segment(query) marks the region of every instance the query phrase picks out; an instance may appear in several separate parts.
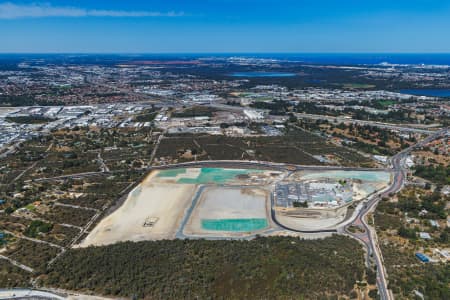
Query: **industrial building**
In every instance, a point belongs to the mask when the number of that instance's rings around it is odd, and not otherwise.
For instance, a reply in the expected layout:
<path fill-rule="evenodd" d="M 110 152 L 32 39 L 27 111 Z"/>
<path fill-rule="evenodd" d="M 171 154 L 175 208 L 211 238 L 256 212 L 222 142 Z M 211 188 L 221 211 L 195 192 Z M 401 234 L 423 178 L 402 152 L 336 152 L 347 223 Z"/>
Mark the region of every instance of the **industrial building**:
<path fill-rule="evenodd" d="M 351 202 L 353 193 L 351 181 L 340 182 L 327 180 L 311 180 L 313 181 L 295 182 L 285 182 L 277 183 L 275 190 L 276 206 L 284 208 L 291 208 L 303 205 L 306 203 L 308 207 L 337 207 Z"/>

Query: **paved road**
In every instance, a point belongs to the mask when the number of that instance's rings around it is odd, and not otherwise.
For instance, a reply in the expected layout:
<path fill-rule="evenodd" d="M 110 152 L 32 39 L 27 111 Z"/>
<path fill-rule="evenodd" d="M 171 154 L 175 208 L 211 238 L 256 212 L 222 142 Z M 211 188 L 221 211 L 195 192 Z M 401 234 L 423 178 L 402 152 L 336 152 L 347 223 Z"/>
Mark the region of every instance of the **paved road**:
<path fill-rule="evenodd" d="M 333 170 L 358 171 L 391 171 L 391 168 L 371 168 L 349 167 L 336 166 L 320 165 L 299 165 L 284 163 L 276 163 L 263 161 L 233 160 L 208 160 L 204 161 L 195 161 L 182 163 L 172 164 L 157 166 L 148 167 L 148 171 L 155 169 L 165 169 L 185 167 L 223 167 L 246 168 L 254 168 L 285 171 L 314 170 L 323 171 L 327 170 L 329 171 Z"/>
<path fill-rule="evenodd" d="M 407 155 L 414 149 L 423 145 L 444 134 L 448 133 L 448 128 L 436 132 L 420 142 L 400 152 L 391 159 L 392 169 L 379 169 L 330 166 L 304 166 L 298 165 L 257 161 L 206 161 L 190 162 L 171 165 L 149 167 L 148 171 L 155 169 L 161 169 L 185 167 L 211 167 L 215 166 L 220 167 L 255 168 L 277 169 L 282 171 L 307 170 L 347 170 L 394 171 L 394 177 L 391 186 L 383 192 L 380 196 L 369 199 L 366 205 L 358 214 L 355 220 L 352 224 L 362 225 L 367 233 L 365 237 L 355 235 L 349 232 L 348 233 L 361 240 L 367 245 L 369 255 L 373 253 L 378 272 L 377 277 L 377 283 L 382 299 L 392 299 L 387 289 L 386 276 L 380 252 L 376 244 L 376 234 L 372 228 L 368 226 L 365 220 L 366 215 L 375 208 L 377 203 L 382 197 L 398 191 L 402 188 L 406 175 L 404 161 Z M 86 176 L 100 174 L 104 174 L 107 172 L 88 172 L 75 175 L 77 176 Z M 298 231 L 283 226 L 279 224 L 274 216 L 272 216 L 273 221 L 278 225 L 283 228 L 294 231 Z M 50 179 L 73 177 L 73 174 L 56 177 Z M 94 219 L 100 215 L 98 212 Z M 42 180 L 47 180 L 50 178 L 43 178 Z M 311 232 L 322 232 L 320 230 Z M 127 190 L 133 186 L 132 184 Z M 324 231 L 329 233 L 329 230 Z M 81 231 L 81 234 L 85 232 Z"/>
<path fill-rule="evenodd" d="M 406 179 L 406 169 L 404 162 L 409 153 L 415 149 L 421 147 L 435 139 L 443 136 L 449 132 L 449 128 L 444 128 L 429 136 L 416 144 L 409 147 L 400 152 L 391 158 L 391 164 L 394 171 L 394 176 L 391 185 L 380 194 L 369 199 L 363 209 L 361 209 L 355 220 L 350 224 L 345 227 L 347 228 L 352 225 L 361 227 L 365 230 L 365 234 L 354 233 L 347 231 L 347 233 L 360 240 L 366 245 L 368 252 L 368 262 L 371 255 L 373 255 L 377 269 L 377 285 L 380 293 L 381 299 L 386 300 L 393 299 L 387 288 L 387 283 L 384 265 L 381 253 L 376 240 L 376 233 L 374 229 L 366 223 L 365 216 L 375 209 L 377 204 L 383 197 L 387 197 L 392 193 L 398 192 L 403 186 Z"/>

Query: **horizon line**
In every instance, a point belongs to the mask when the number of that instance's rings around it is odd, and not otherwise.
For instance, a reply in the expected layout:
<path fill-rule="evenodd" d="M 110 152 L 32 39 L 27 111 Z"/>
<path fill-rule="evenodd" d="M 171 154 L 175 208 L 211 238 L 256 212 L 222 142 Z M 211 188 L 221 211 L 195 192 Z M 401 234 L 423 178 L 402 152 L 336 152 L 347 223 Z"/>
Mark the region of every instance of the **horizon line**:
<path fill-rule="evenodd" d="M 300 51 L 298 52 L 294 52 L 290 51 L 284 52 L 258 51 L 260 52 L 244 51 L 213 52 L 193 51 L 188 51 L 184 52 L 180 51 L 152 52 L 125 52 L 94 52 L 96 51 L 88 52 L 55 52 L 51 51 L 35 52 L 22 51 L 10 52 L 1 52 L 0 50 L 0 55 L 15 55 L 19 54 L 40 55 L 155 55 L 168 54 L 172 55 L 183 54 L 203 54 L 201 55 L 210 54 L 280 54 L 326 54 L 349 54 L 353 55 L 366 54 L 409 54 L 421 54 L 428 55 L 441 54 L 450 55 L 450 51 L 446 52 L 442 52 L 438 51 L 434 52 L 407 52 L 409 51 L 401 52 L 384 51 L 376 52 L 347 52 L 343 51 L 331 52 L 326 52 L 322 51 L 312 52 L 311 51 L 305 52 Z"/>

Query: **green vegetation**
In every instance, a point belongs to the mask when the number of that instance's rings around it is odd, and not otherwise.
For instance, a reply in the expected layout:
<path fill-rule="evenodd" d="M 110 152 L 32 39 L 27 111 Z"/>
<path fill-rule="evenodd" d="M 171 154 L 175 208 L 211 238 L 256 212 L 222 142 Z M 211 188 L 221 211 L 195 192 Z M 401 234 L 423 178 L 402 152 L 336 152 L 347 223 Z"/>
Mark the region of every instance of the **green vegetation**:
<path fill-rule="evenodd" d="M 398 235 L 402 237 L 412 239 L 416 239 L 417 237 L 417 232 L 416 230 L 412 228 L 409 228 L 402 226 L 398 229 Z"/>
<path fill-rule="evenodd" d="M 450 184 L 450 165 L 446 166 L 440 165 L 436 166 L 428 165 L 430 166 L 418 165 L 420 166 L 416 166 L 414 175 L 432 181 L 433 183 L 445 185 Z"/>
<path fill-rule="evenodd" d="M 254 160 L 278 162 L 283 163 L 306 164 L 322 164 L 311 155 L 331 155 L 342 164 L 347 166 L 369 164 L 370 160 L 351 150 L 328 143 L 323 138 L 295 128 L 290 127 L 286 130 L 286 134 L 281 136 L 259 137 L 238 137 L 216 136 L 196 134 L 170 135 L 165 137 L 161 142 L 157 152 L 156 157 L 179 161 L 185 161 L 194 160 L 194 157 L 188 157 L 184 154 L 190 150 L 195 153 L 197 160 L 207 159 L 220 160 Z"/>
<path fill-rule="evenodd" d="M 45 269 L 48 262 L 60 252 L 59 248 L 52 247 L 42 243 L 38 243 L 23 239 L 20 239 L 17 243 L 11 245 L 7 251 L 2 253 L 4 255 L 32 268 L 36 269 L 39 272 L 43 272 Z"/>
<path fill-rule="evenodd" d="M 77 226 L 82 226 L 88 222 L 92 217 L 95 213 L 94 211 L 69 207 L 54 206 L 51 210 L 52 211 L 42 216 L 46 219 L 52 220 L 57 223 L 66 223 Z"/>
<path fill-rule="evenodd" d="M 39 220 L 33 220 L 27 228 L 24 233 L 26 236 L 30 237 L 35 238 L 41 233 L 47 233 L 51 231 L 53 227 L 53 224 L 44 222 Z"/>
<path fill-rule="evenodd" d="M 371 84 L 353 83 L 346 83 L 342 85 L 344 89 L 371 89 L 376 87 L 376 85 Z"/>
<path fill-rule="evenodd" d="M 410 144 L 416 142 L 416 138 L 412 135 L 406 138 L 400 136 L 396 133 L 373 126 L 367 125 L 348 124 L 342 123 L 337 124 L 324 120 L 318 120 L 314 121 L 301 119 L 298 123 L 298 126 L 306 130 L 313 132 L 319 132 L 329 137 L 333 137 L 341 139 L 343 145 L 349 148 L 356 149 L 363 152 L 375 155 L 392 155 L 405 148 Z"/>
<path fill-rule="evenodd" d="M 375 213 L 375 223 L 389 280 L 389 287 L 394 292 L 396 299 L 415 299 L 414 290 L 424 293 L 425 299 L 450 299 L 450 270 L 445 262 L 439 261 L 439 257 L 433 256 L 431 249 L 443 249 L 448 247 L 448 237 L 450 230 L 442 226 L 438 227 L 432 226 L 429 220 L 439 221 L 441 219 L 445 220 L 448 212 L 444 206 L 450 198 L 436 191 L 432 192 L 422 189 L 409 187 L 404 189 L 397 195 L 398 201 L 391 201 L 386 198 L 380 202 Z M 423 264 L 414 255 L 418 252 L 424 253 L 438 260 L 436 263 Z M 428 232 L 432 237 L 428 240 L 420 239 L 417 232 Z"/>
<path fill-rule="evenodd" d="M 212 117 L 213 113 L 217 111 L 215 108 L 207 106 L 192 106 L 194 107 L 189 107 L 184 109 L 183 111 L 177 112 L 172 113 L 172 117 L 181 118 L 189 118 L 203 116 Z"/>
<path fill-rule="evenodd" d="M 413 290 L 417 290 L 424 294 L 426 299 L 433 299 L 437 300 L 446 299 L 450 299 L 450 268 L 445 264 L 440 265 L 433 264 L 419 267 L 409 267 L 388 268 L 389 280 L 389 288 L 391 288 L 396 295 L 400 296 L 399 299 L 414 299 L 414 295 Z"/>
<path fill-rule="evenodd" d="M 152 122 L 158 113 L 155 108 L 154 106 L 150 109 L 146 110 L 142 113 L 135 116 L 134 119 L 135 122 Z"/>
<path fill-rule="evenodd" d="M 34 138 L 21 144 L 16 152 L 0 159 L 0 199 L 4 200 L 0 205 L 0 209 L 5 211 L 0 218 L 0 231 L 13 233 L 2 239 L 7 249 L 1 254 L 36 270 L 38 275 L 61 250 L 59 247 L 34 241 L 17 238 L 23 236 L 65 247 L 69 246 L 79 235 L 83 227 L 90 223 L 89 231 L 101 220 L 101 216 L 107 213 L 107 209 L 120 204 L 121 197 L 126 194 L 131 183 L 138 181 L 146 173 L 132 167 L 137 161 L 142 165 L 147 165 L 152 149 L 153 137 L 148 130 L 134 129 L 89 130 L 85 128 L 78 128 L 74 130 L 64 130 L 54 131 L 48 135 Z M 89 176 L 83 176 L 52 178 L 54 176 L 100 170 L 100 158 L 115 173 L 99 172 Z M 45 180 L 34 180 L 45 177 Z M 68 206 L 57 204 L 70 204 Z"/>
<path fill-rule="evenodd" d="M 27 124 L 43 124 L 55 121 L 55 119 L 42 116 L 16 116 L 14 117 L 6 117 L 5 120 L 12 123 Z"/>
<path fill-rule="evenodd" d="M 373 102 L 372 100 L 372 105 L 374 108 L 381 109 L 385 109 L 392 105 L 394 105 L 396 102 L 392 100 L 374 100 Z"/>
<path fill-rule="evenodd" d="M 0 258 L 0 287 L 5 288 L 24 287 L 29 286 L 30 277 L 30 273 L 27 272 L 13 265 L 9 262 Z"/>
<path fill-rule="evenodd" d="M 306 208 L 308 207 L 308 203 L 305 201 L 299 202 L 301 201 L 294 201 L 293 204 L 294 207 L 302 207 Z"/>
<path fill-rule="evenodd" d="M 261 238 L 249 241 L 172 240 L 134 243 L 128 242 L 102 247 L 94 247 L 70 250 L 49 269 L 43 281 L 45 285 L 75 290 L 87 290 L 100 294 L 118 297 L 130 297 L 158 299 L 214 298 L 229 299 L 293 298 L 328 299 L 350 294 L 356 282 L 363 279 L 364 272 L 363 253 L 361 246 L 355 241 L 347 237 L 336 236 L 322 240 L 304 240 L 283 237 Z"/>

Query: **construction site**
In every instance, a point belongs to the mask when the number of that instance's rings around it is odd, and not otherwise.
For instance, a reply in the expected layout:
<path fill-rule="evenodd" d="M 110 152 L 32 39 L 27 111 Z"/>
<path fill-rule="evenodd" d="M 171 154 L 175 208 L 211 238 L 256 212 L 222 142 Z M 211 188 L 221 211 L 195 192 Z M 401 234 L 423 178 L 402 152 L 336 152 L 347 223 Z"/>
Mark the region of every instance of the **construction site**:
<path fill-rule="evenodd" d="M 331 228 L 342 222 L 350 216 L 348 208 L 351 204 L 364 198 L 387 185 L 390 179 L 389 173 L 376 171 L 372 172 L 330 171 L 321 172 L 307 171 L 293 172 L 284 170 L 217 168 L 172 168 L 152 171 L 128 196 L 125 202 L 116 210 L 102 220 L 78 246 L 103 245 L 124 241 L 131 241 L 196 238 L 252 238 L 258 235 L 283 235 L 303 230 Z"/>
<path fill-rule="evenodd" d="M 320 172 L 308 171 L 301 171 L 294 173 L 275 185 L 274 198 L 274 206 L 276 218 L 280 224 L 292 229 L 305 231 L 331 229 L 335 228 L 351 217 L 356 203 L 366 198 L 372 194 L 388 186 L 391 179 L 390 173 L 378 171 L 324 171 Z"/>

